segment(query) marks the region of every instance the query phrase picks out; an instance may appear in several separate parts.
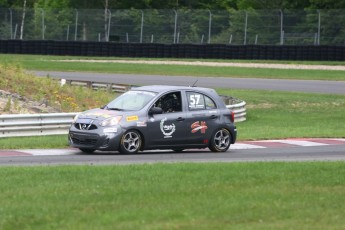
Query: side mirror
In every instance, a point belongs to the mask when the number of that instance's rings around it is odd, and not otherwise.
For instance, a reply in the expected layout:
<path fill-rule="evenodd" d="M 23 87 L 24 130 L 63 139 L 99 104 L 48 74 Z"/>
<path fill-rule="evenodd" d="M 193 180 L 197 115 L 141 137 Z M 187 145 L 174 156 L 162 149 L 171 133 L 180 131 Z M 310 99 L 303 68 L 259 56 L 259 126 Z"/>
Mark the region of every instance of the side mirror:
<path fill-rule="evenodd" d="M 152 107 L 149 111 L 149 113 L 147 113 L 151 116 L 152 115 L 158 114 L 162 114 L 163 112 L 162 108 L 158 107 Z"/>

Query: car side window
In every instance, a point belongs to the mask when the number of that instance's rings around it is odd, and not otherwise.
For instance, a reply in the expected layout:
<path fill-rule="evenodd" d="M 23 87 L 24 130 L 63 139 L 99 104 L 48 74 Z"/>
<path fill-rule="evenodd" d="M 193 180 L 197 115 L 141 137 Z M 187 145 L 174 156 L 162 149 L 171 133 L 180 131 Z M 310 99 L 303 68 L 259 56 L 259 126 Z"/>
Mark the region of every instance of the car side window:
<path fill-rule="evenodd" d="M 209 97 L 200 93 L 194 92 L 187 92 L 187 94 L 188 106 L 189 110 L 195 110 L 216 109 L 216 105 L 214 101 Z"/>
<path fill-rule="evenodd" d="M 205 97 L 205 101 L 206 109 L 215 109 L 217 108 L 215 103 L 212 99 L 207 96 L 203 96 Z"/>
<path fill-rule="evenodd" d="M 181 93 L 179 92 L 172 92 L 162 96 L 158 99 L 154 105 L 154 107 L 158 107 L 162 108 L 163 112 L 164 113 L 181 112 L 182 110 L 182 106 Z"/>

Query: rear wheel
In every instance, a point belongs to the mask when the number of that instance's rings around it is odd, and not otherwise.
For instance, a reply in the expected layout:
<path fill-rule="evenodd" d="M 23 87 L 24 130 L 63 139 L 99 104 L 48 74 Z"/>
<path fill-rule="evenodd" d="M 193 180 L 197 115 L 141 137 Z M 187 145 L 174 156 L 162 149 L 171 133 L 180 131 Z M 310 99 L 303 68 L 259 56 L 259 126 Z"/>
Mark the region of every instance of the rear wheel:
<path fill-rule="evenodd" d="M 174 152 L 179 153 L 183 152 L 185 150 L 183 149 L 173 149 Z"/>
<path fill-rule="evenodd" d="M 231 136 L 230 132 L 226 129 L 224 128 L 220 128 L 222 129 L 218 129 L 213 135 L 210 142 L 209 149 L 214 152 L 224 152 L 228 150 L 230 146 L 231 142 Z"/>
<path fill-rule="evenodd" d="M 91 154 L 92 153 L 96 150 L 95 149 L 81 148 L 80 149 L 82 152 Z"/>
<path fill-rule="evenodd" d="M 123 154 L 130 154 L 137 153 L 140 149 L 142 145 L 142 138 L 139 132 L 134 130 L 130 130 L 123 134 L 123 135 L 121 138 L 119 152 Z"/>

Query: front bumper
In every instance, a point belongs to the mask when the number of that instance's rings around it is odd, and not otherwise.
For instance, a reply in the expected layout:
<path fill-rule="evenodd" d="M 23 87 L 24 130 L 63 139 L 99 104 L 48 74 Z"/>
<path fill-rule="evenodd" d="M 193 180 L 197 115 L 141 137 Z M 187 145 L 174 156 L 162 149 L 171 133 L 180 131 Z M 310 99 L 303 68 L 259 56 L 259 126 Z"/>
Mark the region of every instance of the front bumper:
<path fill-rule="evenodd" d="M 121 128 L 116 128 L 116 132 L 109 132 L 105 133 L 102 129 L 96 131 L 94 130 L 79 130 L 72 126 L 70 129 L 68 137 L 69 145 L 76 148 L 82 148 L 98 150 L 107 151 L 117 151 L 119 147 L 120 139 L 123 133 Z"/>

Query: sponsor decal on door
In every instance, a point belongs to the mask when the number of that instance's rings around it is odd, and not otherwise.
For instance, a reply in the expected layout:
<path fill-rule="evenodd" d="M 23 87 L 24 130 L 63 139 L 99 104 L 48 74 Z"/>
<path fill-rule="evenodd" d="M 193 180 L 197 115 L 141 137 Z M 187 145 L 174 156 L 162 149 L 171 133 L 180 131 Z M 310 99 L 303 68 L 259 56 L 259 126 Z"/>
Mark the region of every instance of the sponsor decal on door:
<path fill-rule="evenodd" d="M 199 131 L 199 129 L 202 134 L 206 133 L 206 130 L 208 127 L 205 121 L 196 121 L 198 122 L 194 122 L 191 126 L 191 133 L 195 133 Z"/>

